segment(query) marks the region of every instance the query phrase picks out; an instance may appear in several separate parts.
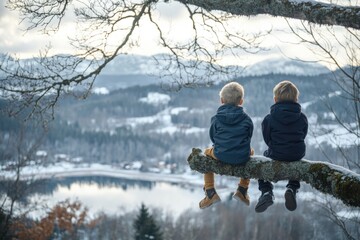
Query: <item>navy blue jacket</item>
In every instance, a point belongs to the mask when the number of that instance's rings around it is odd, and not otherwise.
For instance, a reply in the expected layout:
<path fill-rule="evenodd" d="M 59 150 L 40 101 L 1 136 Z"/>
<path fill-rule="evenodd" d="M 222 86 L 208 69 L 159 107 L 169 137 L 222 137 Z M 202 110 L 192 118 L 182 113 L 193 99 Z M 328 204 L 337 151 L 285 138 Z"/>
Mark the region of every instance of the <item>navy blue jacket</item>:
<path fill-rule="evenodd" d="M 220 161 L 232 164 L 244 164 L 249 160 L 250 154 L 250 144 L 253 131 L 253 123 L 250 117 L 244 112 L 242 107 L 228 104 L 224 104 L 219 107 L 215 116 L 211 117 L 211 126 L 209 132 L 211 141 L 213 142 L 214 150 L 214 154 Z"/>
<path fill-rule="evenodd" d="M 268 150 L 264 151 L 264 156 L 277 160 L 284 161 L 296 161 L 302 159 L 306 153 L 305 139 L 308 129 L 308 122 L 306 116 L 301 111 L 301 106 L 295 102 L 282 102 L 272 105 L 270 113 L 264 119 L 262 123 L 262 131 L 264 140 L 268 146 Z"/>

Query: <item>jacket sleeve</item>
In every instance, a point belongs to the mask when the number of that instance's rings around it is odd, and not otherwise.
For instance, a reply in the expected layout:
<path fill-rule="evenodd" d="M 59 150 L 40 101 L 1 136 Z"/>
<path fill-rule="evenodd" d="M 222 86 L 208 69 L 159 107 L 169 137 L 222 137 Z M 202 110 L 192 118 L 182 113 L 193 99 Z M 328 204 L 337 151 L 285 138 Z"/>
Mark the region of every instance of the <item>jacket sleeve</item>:
<path fill-rule="evenodd" d="M 209 135 L 212 142 L 212 143 L 216 142 L 214 140 L 215 130 L 216 132 L 215 125 L 215 121 L 214 116 L 211 120 L 211 125 L 209 131 Z"/>
<path fill-rule="evenodd" d="M 269 146 L 270 140 L 271 140 L 270 133 L 270 115 L 267 115 L 262 122 L 262 130 L 263 138 L 266 144 Z"/>
<path fill-rule="evenodd" d="M 249 135 L 250 140 L 251 139 L 253 134 L 253 130 L 254 128 L 253 123 L 250 117 L 249 121 L 250 120 Z"/>
<path fill-rule="evenodd" d="M 308 122 L 307 118 L 303 113 L 303 116 L 305 124 L 303 125 L 305 125 L 303 130 L 304 134 L 304 140 L 306 136 L 307 136 L 308 128 Z"/>

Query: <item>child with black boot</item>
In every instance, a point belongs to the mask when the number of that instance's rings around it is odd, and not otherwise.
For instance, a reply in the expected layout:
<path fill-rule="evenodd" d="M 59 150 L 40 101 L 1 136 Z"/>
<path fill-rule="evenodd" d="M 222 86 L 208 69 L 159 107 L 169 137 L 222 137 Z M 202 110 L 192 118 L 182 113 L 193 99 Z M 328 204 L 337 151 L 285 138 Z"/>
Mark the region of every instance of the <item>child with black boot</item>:
<path fill-rule="evenodd" d="M 270 114 L 265 117 L 262 123 L 262 131 L 264 140 L 269 148 L 264 152 L 264 156 L 268 157 L 274 160 L 285 161 L 297 161 L 303 158 L 306 150 L 305 139 L 308 129 L 308 122 L 306 117 L 301 111 L 301 107 L 298 103 L 299 92 L 296 86 L 290 81 L 282 81 L 275 86 L 273 90 L 275 104 L 271 106 Z M 255 212 L 264 212 L 267 208 L 273 204 L 274 198 L 273 191 L 273 186 L 271 182 L 259 179 L 259 189 L 262 193 L 255 208 Z M 284 194 L 286 207 L 289 211 L 293 211 L 297 208 L 296 195 L 297 192 L 300 187 L 300 182 L 296 180 L 288 180 L 287 189 Z"/>
<path fill-rule="evenodd" d="M 232 82 L 227 84 L 221 89 L 220 94 L 221 105 L 218 109 L 216 115 L 212 117 L 210 131 L 209 129 L 210 138 L 213 143 L 213 147 L 205 149 L 205 154 L 216 160 L 231 164 L 245 164 L 255 152 L 251 149 L 250 144 L 253 131 L 253 123 L 251 119 L 244 111 L 242 106 L 243 102 L 244 92 L 243 86 L 236 82 Z M 214 184 L 214 173 L 211 172 L 204 174 L 204 184 L 205 198 L 199 202 L 199 207 L 202 209 L 206 208 L 217 202 L 221 201 L 220 198 L 216 192 Z M 250 205 L 250 199 L 247 192 L 249 185 L 250 179 L 240 179 L 237 189 L 232 198 L 243 201 L 246 205 Z"/>

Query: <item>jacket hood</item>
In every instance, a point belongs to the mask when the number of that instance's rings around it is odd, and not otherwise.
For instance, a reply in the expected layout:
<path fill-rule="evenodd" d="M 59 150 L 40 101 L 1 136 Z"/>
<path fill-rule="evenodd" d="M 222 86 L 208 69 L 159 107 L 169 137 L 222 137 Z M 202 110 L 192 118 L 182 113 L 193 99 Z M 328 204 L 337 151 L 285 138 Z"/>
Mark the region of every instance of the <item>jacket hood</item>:
<path fill-rule="evenodd" d="M 221 123 L 228 124 L 228 125 L 237 124 L 237 123 L 242 121 L 247 115 L 244 112 L 242 107 L 240 106 L 231 105 L 227 104 L 224 104 L 219 107 L 215 116 Z"/>
<path fill-rule="evenodd" d="M 295 102 L 281 102 L 273 105 L 270 112 L 271 116 L 278 121 L 284 124 L 290 124 L 296 121 L 300 118 L 301 118 L 301 105 Z"/>

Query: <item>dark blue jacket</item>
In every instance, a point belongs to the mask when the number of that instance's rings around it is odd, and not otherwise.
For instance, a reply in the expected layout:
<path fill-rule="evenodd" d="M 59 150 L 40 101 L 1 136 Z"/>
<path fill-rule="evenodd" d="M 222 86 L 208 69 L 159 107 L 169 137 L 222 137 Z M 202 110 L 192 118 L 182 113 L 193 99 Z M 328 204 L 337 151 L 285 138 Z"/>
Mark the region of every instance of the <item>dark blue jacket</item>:
<path fill-rule="evenodd" d="M 281 102 L 273 105 L 270 112 L 264 119 L 262 123 L 262 131 L 264 140 L 268 146 L 268 150 L 264 151 L 264 156 L 277 160 L 286 161 L 296 161 L 302 159 L 306 153 L 305 139 L 308 129 L 308 122 L 306 116 L 301 111 L 301 107 L 298 103 L 292 102 Z"/>
<path fill-rule="evenodd" d="M 250 154 L 250 144 L 253 131 L 253 123 L 250 117 L 244 112 L 242 107 L 226 104 L 219 107 L 216 115 L 211 118 L 210 138 L 213 143 L 214 149 L 214 155 L 221 161 L 232 164 L 244 164 L 249 160 Z"/>

